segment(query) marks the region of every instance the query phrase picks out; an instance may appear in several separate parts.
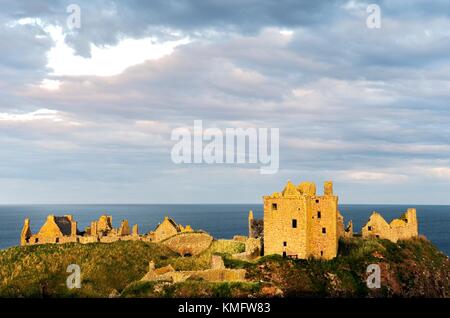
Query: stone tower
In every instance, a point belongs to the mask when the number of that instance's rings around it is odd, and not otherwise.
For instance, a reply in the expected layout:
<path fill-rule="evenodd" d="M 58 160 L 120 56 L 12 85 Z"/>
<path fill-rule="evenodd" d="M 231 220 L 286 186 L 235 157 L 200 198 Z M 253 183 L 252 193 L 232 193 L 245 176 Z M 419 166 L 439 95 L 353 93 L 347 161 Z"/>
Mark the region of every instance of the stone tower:
<path fill-rule="evenodd" d="M 327 259 L 334 258 L 337 254 L 339 234 L 338 229 L 338 197 L 333 194 L 333 186 L 331 180 L 324 183 L 324 195 L 320 196 L 316 195 L 316 185 L 311 182 L 303 182 L 296 186 L 289 180 L 283 191 L 274 193 L 268 196 L 264 196 L 264 255 L 277 254 L 305 259 L 311 257 Z"/>

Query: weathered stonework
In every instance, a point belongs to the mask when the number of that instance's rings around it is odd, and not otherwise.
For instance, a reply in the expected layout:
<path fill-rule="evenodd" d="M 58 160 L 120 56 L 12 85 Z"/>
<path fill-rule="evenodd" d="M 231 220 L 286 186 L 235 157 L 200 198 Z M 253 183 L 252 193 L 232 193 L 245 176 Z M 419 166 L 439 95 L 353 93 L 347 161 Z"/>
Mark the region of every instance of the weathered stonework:
<path fill-rule="evenodd" d="M 211 261 L 211 269 L 194 271 L 175 271 L 171 265 L 156 269 L 152 260 L 149 265 L 149 272 L 140 281 L 165 281 L 174 283 L 189 280 L 196 280 L 200 279 L 212 282 L 235 281 L 245 281 L 246 269 L 226 269 L 220 256 L 213 255 Z"/>
<path fill-rule="evenodd" d="M 155 228 L 156 229 L 148 234 L 151 238 L 151 240 L 155 242 L 159 242 L 164 240 L 170 237 L 180 233 L 186 233 L 193 232 L 193 230 L 189 224 L 185 227 L 176 223 L 174 220 L 166 216 L 163 221 Z"/>
<path fill-rule="evenodd" d="M 20 241 L 21 245 L 27 245 L 51 243 L 56 243 L 77 242 L 77 229 L 76 222 L 73 220 L 71 215 L 67 215 L 60 217 L 52 215 L 49 215 L 46 221 L 37 234 L 33 235 L 30 229 L 30 223 L 29 218 L 25 219 L 24 225 L 21 233 L 21 237 Z"/>
<path fill-rule="evenodd" d="M 164 245 L 168 247 L 173 251 L 183 256 L 188 256 L 197 255 L 206 250 L 211 244 L 213 240 L 213 237 L 206 233 L 184 232 L 175 235 L 161 242 Z"/>
<path fill-rule="evenodd" d="M 334 195 L 331 182 L 326 182 L 324 186 L 324 196 L 316 196 L 316 188 L 313 182 L 304 182 L 296 186 L 289 181 L 281 193 L 275 193 L 269 196 L 264 196 L 264 255 L 277 254 L 305 259 L 311 257 L 327 259 L 333 258 L 337 255 L 338 241 L 340 234 L 338 228 L 338 197 Z"/>
<path fill-rule="evenodd" d="M 262 253 L 262 238 L 247 238 L 244 240 L 240 240 L 239 236 L 237 240 L 245 243 L 245 251 L 241 253 L 233 254 L 231 257 L 235 259 L 249 261 L 254 260 L 260 257 Z"/>
<path fill-rule="evenodd" d="M 263 237 L 263 230 L 264 224 L 263 220 L 258 220 L 254 219 L 253 211 L 249 210 L 248 223 L 248 237 L 250 238 L 254 238 Z"/>
<path fill-rule="evenodd" d="M 78 231 L 77 226 L 77 222 L 73 220 L 72 216 L 68 215 L 61 217 L 49 215 L 46 221 L 37 234 L 33 235 L 30 228 L 30 220 L 26 217 L 20 238 L 20 245 L 26 245 L 45 244 L 52 243 L 56 244 L 65 243 L 80 243 L 84 244 L 97 242 L 106 243 L 110 243 L 118 241 L 133 241 L 160 242 L 178 234 L 193 234 L 193 237 L 182 237 L 175 239 L 173 243 L 168 242 L 173 250 L 176 250 L 183 254 L 187 254 L 194 255 L 206 249 L 211 243 L 212 237 L 204 232 L 194 232 L 192 228 L 188 225 L 184 227 L 175 223 L 173 220 L 166 217 L 162 223 L 158 225 L 155 231 L 151 232 L 146 235 L 139 235 L 137 225 L 133 226 L 131 231 L 128 220 L 122 220 L 118 229 L 112 226 L 112 216 L 102 215 L 97 221 L 92 221 L 85 231 Z M 203 236 L 200 238 L 195 235 Z"/>
<path fill-rule="evenodd" d="M 348 227 L 345 227 L 344 222 L 344 218 L 341 214 L 339 210 L 338 213 L 338 236 L 341 237 L 349 238 L 353 237 L 353 224 L 351 220 L 349 222 L 347 226 Z"/>
<path fill-rule="evenodd" d="M 393 242 L 397 242 L 399 240 L 403 240 L 412 238 L 418 236 L 418 225 L 416 213 L 416 209 L 410 207 L 399 219 L 395 219 L 390 222 L 392 223 L 387 223 L 383 217 L 375 211 L 370 217 L 369 220 L 363 227 L 361 231 L 362 237 L 374 237 L 387 239 Z"/>

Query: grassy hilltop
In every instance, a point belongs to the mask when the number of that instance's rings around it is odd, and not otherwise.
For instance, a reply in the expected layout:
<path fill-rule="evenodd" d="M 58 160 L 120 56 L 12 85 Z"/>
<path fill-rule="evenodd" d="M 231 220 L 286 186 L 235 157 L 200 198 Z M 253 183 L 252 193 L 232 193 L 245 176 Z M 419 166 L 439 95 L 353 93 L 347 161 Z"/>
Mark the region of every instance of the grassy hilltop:
<path fill-rule="evenodd" d="M 292 296 L 351 297 L 449 297 L 450 285 L 450 263 L 447 256 L 442 253 L 428 241 L 422 238 L 394 243 L 386 240 L 354 238 L 340 241 L 338 257 L 330 261 L 310 260 L 293 260 L 275 256 L 266 256 L 255 262 L 236 261 L 231 259 L 231 254 L 242 252 L 244 248 L 243 244 L 236 241 L 226 240 L 214 241 L 210 248 L 200 255 L 191 257 L 180 257 L 161 244 L 128 241 L 108 244 L 96 243 L 83 245 L 79 244 L 45 245 L 15 247 L 0 251 L 0 297 L 106 297 L 110 296 L 133 297 L 284 297 Z M 173 284 L 165 282 L 138 282 L 148 270 L 148 262 L 153 259 L 158 267 L 170 264 L 177 270 L 208 269 L 211 254 L 223 255 L 226 267 L 247 269 L 248 283 L 216 283 L 194 280 Z M 381 289 L 371 290 L 366 287 L 366 267 L 373 262 L 381 266 Z M 78 264 L 81 268 L 82 285 L 80 289 L 67 290 L 66 279 L 70 273 L 66 273 L 66 269 L 69 264 Z"/>

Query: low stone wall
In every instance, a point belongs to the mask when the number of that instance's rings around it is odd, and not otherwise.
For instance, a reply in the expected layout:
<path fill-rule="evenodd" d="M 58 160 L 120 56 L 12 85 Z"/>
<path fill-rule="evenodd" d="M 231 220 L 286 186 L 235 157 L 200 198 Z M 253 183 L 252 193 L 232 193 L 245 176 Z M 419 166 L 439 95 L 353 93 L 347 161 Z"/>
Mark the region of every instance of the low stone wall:
<path fill-rule="evenodd" d="M 259 257 L 260 257 L 261 253 L 262 245 L 261 238 L 247 238 L 245 241 L 245 251 L 241 253 L 234 254 L 233 253 L 232 258 L 239 260 L 251 261 Z"/>
<path fill-rule="evenodd" d="M 83 244 L 93 243 L 98 242 L 98 238 L 95 236 L 87 236 L 85 237 L 83 236 L 79 238 L 79 242 Z"/>
<path fill-rule="evenodd" d="M 207 281 L 215 282 L 230 281 L 245 281 L 246 270 L 242 269 L 209 269 L 207 270 L 190 272 L 190 276 L 189 279 L 203 279 Z"/>
<path fill-rule="evenodd" d="M 161 243 L 182 256 L 191 255 L 197 255 L 206 250 L 211 244 L 213 240 L 213 237 L 206 233 L 190 232 L 175 235 L 161 242 Z"/>

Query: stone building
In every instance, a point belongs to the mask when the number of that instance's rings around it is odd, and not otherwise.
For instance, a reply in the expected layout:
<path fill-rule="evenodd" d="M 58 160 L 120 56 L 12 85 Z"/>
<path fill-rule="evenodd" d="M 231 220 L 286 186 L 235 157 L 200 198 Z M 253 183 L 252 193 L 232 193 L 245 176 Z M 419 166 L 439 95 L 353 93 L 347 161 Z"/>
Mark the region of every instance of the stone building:
<path fill-rule="evenodd" d="M 306 259 L 310 257 L 328 259 L 334 258 L 337 254 L 338 244 L 340 233 L 338 222 L 338 197 L 333 194 L 333 186 L 331 181 L 324 182 L 324 195 L 317 195 L 315 183 L 309 182 L 303 182 L 296 186 L 289 180 L 283 191 L 264 196 L 264 219 L 263 242 L 264 255 L 275 254 L 297 258 Z"/>
<path fill-rule="evenodd" d="M 76 242 L 78 233 L 77 227 L 77 223 L 73 220 L 71 215 L 59 216 L 49 215 L 46 221 L 37 234 L 33 235 L 30 226 L 30 220 L 26 217 L 21 234 L 21 240 L 20 238 L 21 245 L 27 245 L 40 244 L 53 243 Z"/>
<path fill-rule="evenodd" d="M 399 219 L 395 219 L 388 223 L 379 213 L 375 212 L 370 216 L 369 220 L 363 227 L 361 231 L 362 237 L 374 237 L 387 239 L 393 242 L 397 242 L 399 240 L 403 240 L 412 238 L 418 236 L 418 225 L 416 213 L 416 209 L 410 207 Z"/>
<path fill-rule="evenodd" d="M 107 243 L 122 240 L 140 240 L 137 231 L 137 226 L 134 235 L 130 235 L 130 228 L 127 220 L 123 220 L 119 228 L 115 229 L 112 225 L 112 216 L 103 215 L 96 221 L 91 222 L 90 226 L 83 231 L 77 230 L 77 222 L 73 220 L 72 215 L 59 216 L 49 215 L 46 221 L 37 234 L 32 234 L 30 226 L 30 220 L 26 217 L 21 234 L 20 245 L 29 245 L 53 243 L 72 243 L 77 242 L 82 243 L 103 242 Z"/>
<path fill-rule="evenodd" d="M 282 192 L 276 192 L 271 195 L 263 197 L 264 203 L 264 220 L 255 220 L 252 210 L 248 214 L 248 238 L 259 238 L 262 242 L 261 250 L 263 255 L 278 254 L 291 257 L 305 259 L 310 257 L 326 259 L 332 259 L 337 255 L 339 238 L 353 238 L 353 224 L 351 220 L 346 227 L 343 217 L 338 209 L 338 198 L 333 192 L 333 185 L 331 181 L 324 182 L 324 195 L 317 195 L 315 183 L 309 182 L 303 182 L 296 186 L 289 180 Z M 392 220 L 389 224 L 379 213 L 374 212 L 367 223 L 361 230 L 361 237 L 369 237 L 384 238 L 393 241 L 409 239 L 418 236 L 418 225 L 415 208 L 409 208 L 401 218 Z"/>
<path fill-rule="evenodd" d="M 193 229 L 188 224 L 185 228 L 181 225 L 176 223 L 173 219 L 166 216 L 162 223 L 158 224 L 154 231 L 153 231 L 148 234 L 152 242 L 159 242 L 177 234 L 187 232 L 193 232 Z"/>
<path fill-rule="evenodd" d="M 114 228 L 112 224 L 112 216 L 103 215 L 97 220 L 90 222 L 90 226 L 86 227 L 84 231 L 78 231 L 77 226 L 77 222 L 73 220 L 72 215 L 59 216 L 49 215 L 46 221 L 37 234 L 33 235 L 30 226 L 30 220 L 26 217 L 22 230 L 20 240 L 21 245 L 29 245 L 53 243 L 69 243 L 73 242 L 86 243 L 92 243 L 96 242 L 109 243 L 128 240 L 137 241 L 160 242 L 178 234 L 197 233 L 188 225 L 184 227 L 173 220 L 167 216 L 154 230 L 145 235 L 139 235 L 137 223 L 131 229 L 128 220 L 122 220 L 118 228 Z M 189 251 L 197 251 L 191 246 L 200 239 L 196 237 L 180 237 L 176 239 L 181 242 L 187 253 L 193 253 Z"/>

